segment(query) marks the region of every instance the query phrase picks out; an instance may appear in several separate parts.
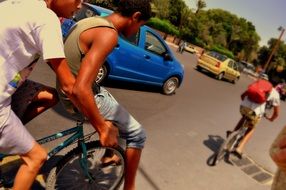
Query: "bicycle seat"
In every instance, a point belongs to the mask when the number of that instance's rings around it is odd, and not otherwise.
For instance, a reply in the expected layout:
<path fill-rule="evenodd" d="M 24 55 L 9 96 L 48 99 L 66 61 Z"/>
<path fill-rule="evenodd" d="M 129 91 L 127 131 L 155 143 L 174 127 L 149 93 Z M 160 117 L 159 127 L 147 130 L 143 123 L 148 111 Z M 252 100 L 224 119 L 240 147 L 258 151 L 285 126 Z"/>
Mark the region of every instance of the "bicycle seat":
<path fill-rule="evenodd" d="M 254 121 L 258 119 L 258 117 L 255 112 L 251 109 L 247 107 L 243 106 L 240 107 L 240 112 L 244 118 L 245 116 L 245 118 L 250 121 Z"/>

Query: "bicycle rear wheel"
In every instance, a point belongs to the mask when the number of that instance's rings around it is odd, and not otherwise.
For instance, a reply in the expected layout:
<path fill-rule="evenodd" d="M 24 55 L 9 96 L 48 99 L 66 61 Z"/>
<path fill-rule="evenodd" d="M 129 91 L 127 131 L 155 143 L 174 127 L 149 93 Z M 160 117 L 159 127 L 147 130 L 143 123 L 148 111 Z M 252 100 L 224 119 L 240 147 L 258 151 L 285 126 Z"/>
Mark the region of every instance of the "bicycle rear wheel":
<path fill-rule="evenodd" d="M 77 189 L 84 190 L 88 189 L 103 190 L 111 190 L 119 188 L 123 179 L 124 175 L 125 162 L 124 161 L 124 151 L 120 148 L 102 147 L 98 141 L 86 143 L 87 155 L 87 162 L 88 172 L 92 179 L 87 178 L 80 164 L 80 160 L 82 155 L 82 152 L 80 148 L 76 148 L 74 149 L 64 156 L 50 172 L 46 184 L 46 189 L 49 190 L 67 190 Z M 119 162 L 108 164 L 103 164 L 102 162 L 103 158 L 107 155 L 106 153 L 110 154 L 115 155 L 119 158 Z"/>

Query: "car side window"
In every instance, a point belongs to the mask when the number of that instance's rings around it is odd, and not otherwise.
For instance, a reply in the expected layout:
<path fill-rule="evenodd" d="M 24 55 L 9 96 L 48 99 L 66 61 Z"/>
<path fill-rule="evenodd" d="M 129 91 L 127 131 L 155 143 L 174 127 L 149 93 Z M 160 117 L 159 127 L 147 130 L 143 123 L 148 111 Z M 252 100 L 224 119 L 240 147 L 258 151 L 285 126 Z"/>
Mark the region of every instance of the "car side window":
<path fill-rule="evenodd" d="M 228 67 L 233 68 L 233 61 L 231 59 L 228 63 Z"/>
<path fill-rule="evenodd" d="M 163 43 L 154 35 L 150 32 L 146 32 L 146 36 L 145 49 L 146 50 L 159 55 L 162 56 L 167 51 Z"/>
<path fill-rule="evenodd" d="M 233 67 L 234 70 L 238 71 L 238 67 L 237 63 L 234 62 Z"/>
<path fill-rule="evenodd" d="M 140 33 L 140 29 L 136 34 L 126 37 L 124 35 L 120 35 L 120 37 L 124 39 L 128 42 L 134 45 L 138 46 L 138 44 Z"/>
<path fill-rule="evenodd" d="M 82 19 L 94 16 L 99 15 L 99 13 L 93 10 L 92 10 L 85 6 L 83 6 L 76 14 L 74 17 L 74 20 L 77 21 L 81 20 Z"/>

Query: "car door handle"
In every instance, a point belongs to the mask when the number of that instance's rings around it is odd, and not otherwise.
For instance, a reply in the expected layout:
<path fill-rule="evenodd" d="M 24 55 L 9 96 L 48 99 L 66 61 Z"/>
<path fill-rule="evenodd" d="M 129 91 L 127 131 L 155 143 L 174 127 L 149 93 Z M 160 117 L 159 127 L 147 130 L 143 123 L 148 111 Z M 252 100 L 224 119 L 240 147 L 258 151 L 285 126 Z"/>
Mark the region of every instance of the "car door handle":
<path fill-rule="evenodd" d="M 149 59 L 152 58 L 148 55 L 144 55 L 145 59 Z"/>

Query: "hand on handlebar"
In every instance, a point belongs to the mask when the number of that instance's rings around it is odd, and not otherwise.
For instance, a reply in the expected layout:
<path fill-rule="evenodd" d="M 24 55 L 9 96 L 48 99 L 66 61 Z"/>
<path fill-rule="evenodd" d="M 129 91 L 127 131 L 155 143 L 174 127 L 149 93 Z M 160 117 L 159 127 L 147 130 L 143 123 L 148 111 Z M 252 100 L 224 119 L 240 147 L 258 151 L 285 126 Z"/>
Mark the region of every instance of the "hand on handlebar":
<path fill-rule="evenodd" d="M 105 121 L 105 126 L 103 130 L 99 135 L 101 145 L 103 146 L 114 147 L 118 146 L 118 141 L 119 133 L 118 128 L 114 126 L 112 122 L 108 121 Z"/>
<path fill-rule="evenodd" d="M 272 122 L 273 121 L 274 121 L 273 117 L 269 117 L 266 113 L 264 113 L 264 117 L 268 120 Z"/>

